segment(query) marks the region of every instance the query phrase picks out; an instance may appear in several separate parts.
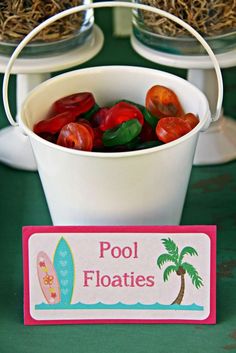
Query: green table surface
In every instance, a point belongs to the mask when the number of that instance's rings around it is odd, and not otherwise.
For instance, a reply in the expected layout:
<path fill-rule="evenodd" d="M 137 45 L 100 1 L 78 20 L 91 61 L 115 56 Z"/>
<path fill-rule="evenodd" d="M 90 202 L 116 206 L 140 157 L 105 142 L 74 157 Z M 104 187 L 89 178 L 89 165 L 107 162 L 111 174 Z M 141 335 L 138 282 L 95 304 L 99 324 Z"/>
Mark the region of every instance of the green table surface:
<path fill-rule="evenodd" d="M 49 225 L 51 221 L 37 172 L 29 172 L 13 169 L 0 163 L 0 261 L 1 265 L 0 274 L 0 353 L 50 353 L 54 352 L 87 353 L 91 352 L 106 353 L 136 352 L 141 353 L 149 352 L 172 353 L 192 352 L 197 353 L 205 351 L 209 353 L 236 352 L 236 160 L 226 164 L 213 166 L 193 167 L 182 218 L 182 224 L 216 224 L 218 228 L 217 263 L 217 325 L 209 325 L 96 325 L 32 326 L 23 326 L 23 288 L 21 231 L 22 225 Z M 81 66 L 86 67 L 114 64 L 154 67 L 186 77 L 185 70 L 172 69 L 164 66 L 160 67 L 142 58 L 133 51 L 127 38 L 115 38 L 112 34 L 112 14 L 110 9 L 96 10 L 96 22 L 102 29 L 105 35 L 105 43 L 101 52 L 93 59 Z M 236 68 L 223 69 L 225 89 L 224 108 L 226 114 L 236 119 Z M 11 81 L 11 101 L 13 112 L 15 108 L 15 98 L 14 93 L 15 77 Z M 5 127 L 8 121 L 1 118 L 0 127 Z M 4 116 L 3 108 L 1 103 L 0 114 Z"/>

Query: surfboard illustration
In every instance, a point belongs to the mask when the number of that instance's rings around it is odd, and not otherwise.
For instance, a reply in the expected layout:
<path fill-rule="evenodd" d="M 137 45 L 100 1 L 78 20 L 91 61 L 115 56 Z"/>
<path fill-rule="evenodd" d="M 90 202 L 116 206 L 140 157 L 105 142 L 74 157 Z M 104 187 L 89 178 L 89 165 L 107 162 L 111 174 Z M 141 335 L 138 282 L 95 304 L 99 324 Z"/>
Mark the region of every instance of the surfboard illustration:
<path fill-rule="evenodd" d="M 74 285 L 74 265 L 73 256 L 69 245 L 63 237 L 59 241 L 56 248 L 53 262 L 55 270 L 56 271 L 58 280 L 60 284 L 61 298 L 61 303 L 66 305 L 71 303 L 73 293 Z"/>
<path fill-rule="evenodd" d="M 60 292 L 60 288 L 56 272 L 52 263 L 49 257 L 45 252 L 41 251 L 40 251 L 37 256 L 37 272 L 40 285 L 44 296 L 48 304 L 56 304 L 60 302 L 61 298 Z"/>

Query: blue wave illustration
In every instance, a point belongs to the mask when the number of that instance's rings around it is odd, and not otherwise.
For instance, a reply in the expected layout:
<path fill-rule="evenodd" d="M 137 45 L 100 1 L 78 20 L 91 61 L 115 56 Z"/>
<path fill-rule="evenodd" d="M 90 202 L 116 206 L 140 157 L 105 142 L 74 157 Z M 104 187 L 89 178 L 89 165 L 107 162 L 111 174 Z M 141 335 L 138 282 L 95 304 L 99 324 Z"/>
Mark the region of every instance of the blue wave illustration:
<path fill-rule="evenodd" d="M 86 304 L 79 302 L 78 303 L 72 304 L 61 303 L 55 304 L 45 304 L 47 303 L 36 304 L 35 307 L 36 310 L 76 310 L 74 309 L 83 310 L 102 310 L 106 309 L 111 310 L 167 310 L 182 311 L 180 310 L 189 311 L 203 311 L 205 308 L 194 303 L 190 305 L 177 305 L 179 304 L 167 305 L 158 303 L 150 304 L 145 304 L 138 302 L 134 304 L 127 304 L 120 302 L 113 304 L 107 304 L 100 302 L 93 304 Z"/>

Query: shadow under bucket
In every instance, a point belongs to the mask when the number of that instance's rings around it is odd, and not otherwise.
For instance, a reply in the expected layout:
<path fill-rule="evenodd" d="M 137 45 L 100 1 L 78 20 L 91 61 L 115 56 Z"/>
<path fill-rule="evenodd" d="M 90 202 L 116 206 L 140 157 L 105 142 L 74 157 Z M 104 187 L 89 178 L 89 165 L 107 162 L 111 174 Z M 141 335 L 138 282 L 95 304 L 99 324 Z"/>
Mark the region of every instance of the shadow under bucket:
<path fill-rule="evenodd" d="M 187 189 L 199 132 L 209 123 L 210 113 L 207 100 L 202 92 L 185 80 L 173 75 L 156 70 L 138 67 L 118 66 L 106 66 L 79 70 L 58 76 L 40 85 L 31 92 L 22 106 L 20 118 L 20 125 L 29 137 L 31 142 L 53 223 L 57 225 L 114 225 L 179 224 Z M 44 118 L 55 100 L 67 95 L 82 91 L 89 91 L 93 93 L 97 102 L 102 107 L 124 98 L 144 105 L 146 93 L 150 87 L 157 84 L 164 85 L 175 91 L 185 111 L 194 113 L 199 116 L 200 122 L 193 130 L 186 135 L 168 144 L 140 151 L 109 153 L 79 151 L 65 148 L 46 141 L 32 132 L 34 124 Z"/>

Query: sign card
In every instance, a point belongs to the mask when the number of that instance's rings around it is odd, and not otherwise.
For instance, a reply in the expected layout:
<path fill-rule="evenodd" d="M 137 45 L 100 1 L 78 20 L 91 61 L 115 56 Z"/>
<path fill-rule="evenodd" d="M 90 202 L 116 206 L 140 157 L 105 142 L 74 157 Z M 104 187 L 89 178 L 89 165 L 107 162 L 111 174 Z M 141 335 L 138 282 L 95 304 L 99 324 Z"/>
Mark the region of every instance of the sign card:
<path fill-rule="evenodd" d="M 23 228 L 24 293 L 24 324 L 29 325 L 106 323 L 185 323 L 214 324 L 216 319 L 216 226 L 75 226 L 28 226 Z"/>

